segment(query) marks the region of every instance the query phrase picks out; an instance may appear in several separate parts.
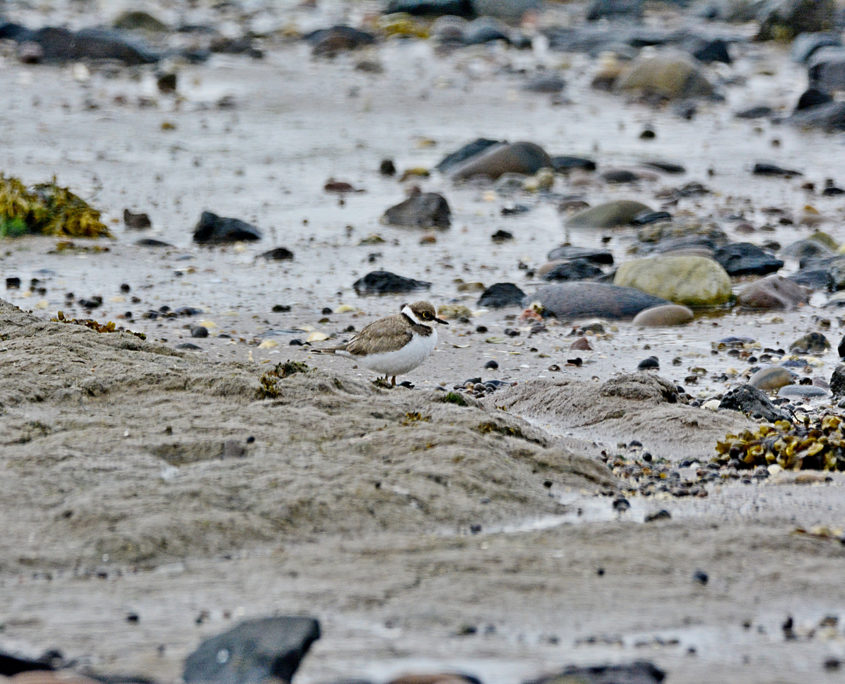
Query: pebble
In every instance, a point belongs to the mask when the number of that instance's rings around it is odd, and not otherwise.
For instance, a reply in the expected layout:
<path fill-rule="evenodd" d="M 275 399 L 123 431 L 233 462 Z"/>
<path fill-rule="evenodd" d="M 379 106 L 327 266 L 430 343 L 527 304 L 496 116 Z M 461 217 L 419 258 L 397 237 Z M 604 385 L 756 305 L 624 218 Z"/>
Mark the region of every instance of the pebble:
<path fill-rule="evenodd" d="M 610 228 L 616 226 L 632 224 L 634 217 L 653 210 L 646 205 L 632 200 L 614 200 L 577 213 L 567 219 L 567 226 L 572 227 Z"/>
<path fill-rule="evenodd" d="M 770 366 L 757 371 L 749 378 L 748 383 L 751 386 L 764 391 L 775 391 L 786 385 L 793 383 L 797 376 L 793 373 L 785 368 L 778 366 Z"/>
<path fill-rule="evenodd" d="M 409 292 L 421 289 L 427 289 L 431 287 L 431 283 L 401 276 L 388 271 L 373 271 L 360 278 L 353 283 L 353 288 L 358 295 L 380 294 Z"/>
<path fill-rule="evenodd" d="M 509 306 L 521 306 L 526 295 L 520 288 L 511 283 L 497 283 L 486 288 L 476 303 L 481 307 L 501 308 Z"/>
<path fill-rule="evenodd" d="M 453 180 L 463 180 L 476 176 L 485 176 L 493 180 L 500 178 L 503 174 L 512 173 L 531 175 L 536 173 L 542 168 L 551 166 L 551 160 L 548 154 L 539 146 L 530 142 L 519 142 L 510 144 L 498 145 L 470 158 L 452 172 Z"/>
<path fill-rule="evenodd" d="M 204 211 L 194 230 L 193 241 L 199 244 L 222 244 L 245 241 L 253 241 L 260 240 L 262 236 L 261 231 L 253 225 L 236 218 L 221 217 L 209 211 Z"/>
<path fill-rule="evenodd" d="M 659 370 L 659 359 L 655 356 L 651 356 L 639 362 L 637 366 L 637 370 Z"/>
<path fill-rule="evenodd" d="M 686 306 L 674 304 L 667 304 L 646 309 L 638 313 L 632 321 L 635 326 L 646 327 L 655 327 L 683 325 L 694 320 L 694 312 Z"/>
<path fill-rule="evenodd" d="M 441 194 L 433 192 L 425 193 L 415 192 L 404 201 L 387 209 L 383 216 L 383 221 L 389 225 L 418 228 L 436 228 L 445 229 L 451 226 L 451 211 L 447 201 Z"/>
<path fill-rule="evenodd" d="M 809 301 L 809 290 L 792 281 L 776 275 L 771 275 L 749 284 L 738 293 L 736 300 L 737 305 L 753 309 L 792 309 Z"/>

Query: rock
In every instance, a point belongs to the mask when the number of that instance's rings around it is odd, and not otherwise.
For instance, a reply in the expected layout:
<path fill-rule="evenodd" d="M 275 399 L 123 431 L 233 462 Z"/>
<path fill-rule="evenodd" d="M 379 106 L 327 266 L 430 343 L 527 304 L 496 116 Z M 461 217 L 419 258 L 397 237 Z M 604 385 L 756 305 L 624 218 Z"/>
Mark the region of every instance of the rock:
<path fill-rule="evenodd" d="M 163 247 L 171 248 L 174 246 L 169 243 L 159 240 L 152 238 L 144 238 L 137 240 L 134 244 L 139 246 L 156 248 Z"/>
<path fill-rule="evenodd" d="M 689 42 L 686 46 L 688 50 L 693 57 L 700 62 L 709 64 L 714 62 L 718 62 L 726 64 L 733 64 L 728 49 L 728 44 L 722 39 L 714 39 L 708 40 L 697 38 Z"/>
<path fill-rule="evenodd" d="M 628 664 L 623 664 L 592 666 L 568 666 L 560 672 L 537 679 L 524 682 L 523 684 L 659 684 L 664 681 L 666 676 L 664 672 L 649 661 L 638 660 Z"/>
<path fill-rule="evenodd" d="M 802 33 L 797 36 L 793 42 L 791 50 L 791 57 L 794 62 L 806 64 L 818 49 L 825 47 L 841 47 L 842 43 L 840 38 L 837 34 L 831 33 Z"/>
<path fill-rule="evenodd" d="M 741 119 L 746 119 L 769 118 L 774 112 L 771 106 L 764 105 L 757 105 L 746 109 L 736 112 L 734 116 Z"/>
<path fill-rule="evenodd" d="M 476 176 L 486 176 L 494 180 L 506 173 L 514 173 L 532 175 L 544 167 L 551 167 L 551 159 L 543 149 L 534 143 L 526 142 L 511 143 L 494 147 L 469 159 L 453 171 L 453 178 L 458 181 Z"/>
<path fill-rule="evenodd" d="M 778 393 L 778 397 L 791 397 L 805 399 L 824 397 L 828 396 L 828 391 L 818 386 L 810 385 L 789 384 L 781 387 Z"/>
<path fill-rule="evenodd" d="M 418 193 L 413 194 L 402 202 L 386 210 L 383 216 L 384 222 L 390 225 L 406 227 L 431 228 L 431 227 L 445 229 L 451 226 L 450 216 L 451 212 L 447 201 L 443 196 L 436 192 Z"/>
<path fill-rule="evenodd" d="M 463 41 L 464 45 L 479 45 L 500 40 L 510 45 L 511 41 L 508 27 L 500 21 L 487 17 L 481 17 L 468 23 L 464 30 Z"/>
<path fill-rule="evenodd" d="M 124 209 L 123 216 L 124 223 L 127 228 L 140 230 L 143 229 L 150 228 L 152 224 L 148 214 L 144 213 L 133 213 L 128 209 Z"/>
<path fill-rule="evenodd" d="M 802 262 L 803 269 L 807 260 L 833 256 L 834 250 L 826 244 L 814 238 L 805 238 L 792 243 L 780 251 L 784 256 L 797 259 Z"/>
<path fill-rule="evenodd" d="M 352 50 L 375 43 L 375 35 L 344 25 L 337 25 L 327 29 L 321 29 L 310 33 L 303 37 L 312 45 L 312 53 L 316 56 L 333 56 L 339 52 Z"/>
<path fill-rule="evenodd" d="M 757 17 L 760 26 L 756 40 L 790 39 L 802 33 L 820 32 L 832 29 L 835 24 L 835 16 L 836 4 L 834 0 L 769 0 L 760 11 Z"/>
<path fill-rule="evenodd" d="M 61 658 L 56 659 L 60 662 L 55 663 L 51 657 L 52 653 L 50 652 L 41 657 L 36 659 L 27 657 L 7 651 L 0 650 L 0 677 L 12 677 L 21 673 L 40 672 L 47 673 L 54 670 L 62 665 Z"/>
<path fill-rule="evenodd" d="M 824 290 L 833 289 L 833 282 L 828 271 L 824 269 L 809 269 L 803 270 L 786 277 L 787 279 L 801 286 L 814 290 Z"/>
<path fill-rule="evenodd" d="M 790 420 L 791 416 L 786 412 L 776 407 L 761 390 L 746 384 L 731 390 L 724 395 L 719 404 L 719 409 L 728 409 L 742 412 L 752 417 L 759 417 L 766 421 L 773 422 L 779 420 Z"/>
<path fill-rule="evenodd" d="M 435 168 L 443 173 L 447 173 L 467 160 L 477 156 L 495 146 L 507 144 L 501 141 L 482 138 L 478 138 L 462 147 L 456 151 L 449 154 L 439 162 Z"/>
<path fill-rule="evenodd" d="M 579 247 L 571 245 L 563 245 L 552 250 L 548 253 L 547 258 L 550 261 L 573 259 L 584 259 L 596 264 L 611 265 L 614 263 L 612 252 L 605 250 Z"/>
<path fill-rule="evenodd" d="M 837 351 L 840 357 L 841 358 L 845 358 L 845 337 L 844 335 L 842 339 L 841 339 L 837 348 Z"/>
<path fill-rule="evenodd" d="M 653 295 L 677 303 L 695 306 L 706 306 L 726 303 L 731 297 L 731 285 L 729 276 L 719 264 L 711 259 L 695 256 L 659 256 L 629 261 L 619 266 L 614 279 L 614 284 L 621 286 L 634 287 Z"/>
<path fill-rule="evenodd" d="M 562 173 L 568 173 L 573 170 L 578 169 L 586 171 L 594 171 L 597 167 L 595 161 L 587 158 L 572 156 L 561 155 L 551 157 L 551 165 L 555 172 Z"/>
<path fill-rule="evenodd" d="M 391 680 L 386 684 L 481 684 L 480 680 L 470 675 L 444 672 L 431 674 L 417 673 L 402 675 Z M 474 633 L 475 626 L 469 626 L 467 634 Z"/>
<path fill-rule="evenodd" d="M 808 66 L 808 75 L 809 87 L 825 93 L 830 93 L 845 88 L 845 48 L 839 47 L 827 47 L 818 50 L 810 60 Z"/>
<path fill-rule="evenodd" d="M 473 6 L 477 14 L 484 16 L 492 16 L 503 20 L 516 22 L 522 19 L 526 12 L 537 11 L 540 7 L 540 0 L 472 0 Z"/>
<path fill-rule="evenodd" d="M 586 259 L 577 258 L 570 261 L 563 262 L 558 264 L 543 274 L 542 279 L 548 281 L 577 281 L 591 279 L 604 275 L 602 270 Z"/>
<path fill-rule="evenodd" d="M 593 0 L 588 8 L 586 17 L 588 21 L 595 21 L 602 18 L 608 18 L 612 19 L 616 18 L 637 19 L 642 18 L 644 0 Z"/>
<path fill-rule="evenodd" d="M 794 112 L 798 112 L 803 110 L 810 109 L 833 102 L 832 96 L 828 93 L 814 87 L 810 87 L 800 95 L 795 107 Z"/>
<path fill-rule="evenodd" d="M 830 381 L 830 390 L 834 397 L 842 397 L 845 393 L 845 365 L 839 364 L 833 371 Z M 840 351 L 840 357 L 844 355 Z M 840 347 L 842 346 L 840 342 Z"/>
<path fill-rule="evenodd" d="M 769 309 L 786 310 L 794 308 L 809 301 L 809 291 L 792 281 L 776 275 L 772 275 L 749 284 L 737 294 L 737 305 L 753 309 Z"/>
<path fill-rule="evenodd" d="M 773 176 L 777 176 L 787 178 L 798 176 L 803 176 L 802 172 L 795 170 L 783 168 L 773 164 L 761 162 L 759 162 L 754 165 L 752 172 L 754 175 Z"/>
<path fill-rule="evenodd" d="M 145 11 L 135 10 L 125 10 L 113 21 L 112 25 L 114 29 L 144 31 L 154 33 L 164 32 L 168 30 L 168 26 L 157 18 Z"/>
<path fill-rule="evenodd" d="M 654 356 L 650 356 L 638 363 L 637 370 L 641 371 L 646 370 L 659 370 L 659 361 L 658 357 Z"/>
<path fill-rule="evenodd" d="M 605 182 L 612 183 L 631 183 L 639 180 L 639 175 L 627 169 L 609 169 L 602 172 L 601 177 Z"/>
<path fill-rule="evenodd" d="M 251 684 L 255 682 L 273 680 L 290 681 L 313 642 L 320 638 L 320 627 L 317 620 L 306 617 L 293 617 L 282 616 L 243 621 L 229 631 L 206 640 L 186 659 L 182 678 L 186 683 L 201 682 L 208 684 Z"/>
<path fill-rule="evenodd" d="M 418 16 L 441 16 L 448 15 L 469 18 L 475 15 L 472 0 L 390 0 L 384 12 L 386 14 L 399 12 Z"/>
<path fill-rule="evenodd" d="M 614 200 L 576 213 L 567 220 L 567 226 L 574 228 L 582 227 L 607 228 L 624 225 L 630 225 L 635 217 L 643 213 L 652 211 L 648 206 L 634 200 Z"/>
<path fill-rule="evenodd" d="M 682 325 L 692 321 L 694 318 L 694 314 L 692 310 L 685 306 L 674 304 L 667 304 L 646 309 L 638 313 L 632 321 L 635 326 L 646 327 L 656 327 Z"/>
<path fill-rule="evenodd" d="M 530 299 L 539 302 L 544 310 L 560 318 L 572 318 L 599 317 L 613 319 L 632 318 L 641 311 L 648 308 L 669 303 L 665 300 L 645 293 L 638 289 L 595 282 L 571 282 L 544 286 L 538 289 Z"/>
<path fill-rule="evenodd" d="M 500 308 L 510 306 L 521 306 L 525 297 L 525 293 L 518 287 L 511 283 L 497 283 L 485 289 L 477 303 L 479 306 L 495 308 Z"/>
<path fill-rule="evenodd" d="M 222 217 L 208 211 L 204 211 L 194 231 L 193 238 L 194 242 L 201 244 L 224 244 L 241 241 L 253 241 L 260 240 L 262 235 L 259 229 L 254 226 L 239 219 Z"/>
<path fill-rule="evenodd" d="M 708 97 L 714 94 L 713 87 L 688 55 L 666 53 L 652 56 L 639 57 L 620 75 L 615 84 L 615 90 L 626 92 L 632 91 L 645 96 L 654 96 L 671 100 L 683 98 Z"/>
<path fill-rule="evenodd" d="M 788 123 L 805 128 L 818 128 L 827 131 L 840 131 L 845 130 L 845 102 L 830 102 L 795 112 L 787 119 Z"/>
<path fill-rule="evenodd" d="M 816 332 L 810 332 L 797 340 L 790 345 L 789 350 L 794 353 L 801 354 L 807 354 L 820 355 L 828 351 L 831 347 L 830 343 L 822 333 Z"/>
<path fill-rule="evenodd" d="M 530 92 L 549 94 L 553 94 L 561 92 L 566 84 L 565 80 L 556 74 L 542 74 L 527 81 L 522 87 L 523 90 Z"/>
<path fill-rule="evenodd" d="M 682 165 L 674 162 L 657 159 L 644 160 L 641 165 L 651 168 L 656 169 L 668 174 L 682 174 L 686 173 L 686 168 Z"/>
<path fill-rule="evenodd" d="M 55 62 L 63 62 L 90 59 L 94 60 L 105 59 L 119 61 L 130 66 L 157 62 L 161 58 L 141 42 L 107 29 L 83 29 L 75 33 L 65 28 L 46 27 L 33 32 L 28 39 L 42 46 L 44 61 Z"/>
<path fill-rule="evenodd" d="M 258 255 L 262 258 L 269 260 L 279 261 L 286 260 L 291 260 L 294 258 L 294 254 L 288 249 L 284 247 L 277 247 Z"/>
<path fill-rule="evenodd" d="M 760 390 L 767 391 L 775 391 L 779 389 L 783 386 L 795 382 L 797 376 L 792 372 L 785 368 L 780 366 L 769 366 L 758 370 L 748 379 L 748 385 Z"/>
<path fill-rule="evenodd" d="M 372 271 L 354 282 L 353 287 L 357 295 L 381 294 L 409 292 L 420 289 L 426 289 L 431 287 L 431 283 L 408 278 L 386 271 Z"/>
<path fill-rule="evenodd" d="M 38 43 L 31 41 L 24 41 L 18 44 L 17 55 L 20 62 L 26 64 L 38 64 L 44 61 L 44 50 Z"/>
<path fill-rule="evenodd" d="M 730 276 L 749 275 L 764 275 L 777 271 L 783 266 L 784 262 L 773 255 L 750 243 L 743 242 L 730 244 L 720 247 L 715 251 L 714 258 L 725 270 Z"/>

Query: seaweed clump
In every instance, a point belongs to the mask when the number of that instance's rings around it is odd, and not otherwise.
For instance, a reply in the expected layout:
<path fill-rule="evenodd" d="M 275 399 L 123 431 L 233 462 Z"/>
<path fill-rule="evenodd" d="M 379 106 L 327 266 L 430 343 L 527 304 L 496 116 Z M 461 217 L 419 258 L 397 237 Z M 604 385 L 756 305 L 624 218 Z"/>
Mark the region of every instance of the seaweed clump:
<path fill-rule="evenodd" d="M 260 385 L 256 392 L 256 399 L 271 399 L 280 397 L 280 391 L 276 384 L 278 380 L 297 373 L 305 373 L 313 370 L 306 363 L 288 360 L 278 364 L 272 369 L 264 373 L 259 379 Z"/>
<path fill-rule="evenodd" d="M 28 189 L 18 178 L 0 174 L 0 237 L 15 237 L 27 234 L 38 234 L 68 237 L 111 237 L 111 233 L 100 218 L 101 213 L 67 188 L 57 185 L 55 178 L 49 183 L 40 183 Z"/>
<path fill-rule="evenodd" d="M 749 469 L 760 466 L 778 465 L 786 470 L 812 470 L 845 471 L 845 418 L 836 414 L 827 412 L 820 415 L 806 418 L 801 422 L 780 420 L 770 425 L 765 424 L 752 431 L 747 429 L 738 435 L 730 434 L 716 444 L 717 457 L 713 460 L 721 465 L 730 465 L 740 469 Z"/>
<path fill-rule="evenodd" d="M 147 339 L 144 333 L 132 331 L 122 327 L 118 327 L 112 320 L 105 323 L 101 323 L 93 319 L 83 319 L 67 318 L 62 311 L 58 311 L 57 316 L 51 319 L 54 322 L 73 324 L 87 327 L 99 333 L 104 333 L 125 332 L 134 335 L 143 340 Z"/>

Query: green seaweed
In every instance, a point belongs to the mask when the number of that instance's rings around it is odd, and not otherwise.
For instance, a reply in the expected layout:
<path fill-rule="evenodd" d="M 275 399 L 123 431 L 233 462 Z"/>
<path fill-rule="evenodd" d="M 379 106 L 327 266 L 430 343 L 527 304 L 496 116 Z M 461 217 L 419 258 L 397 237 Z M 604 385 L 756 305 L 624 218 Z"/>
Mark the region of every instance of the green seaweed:
<path fill-rule="evenodd" d="M 464 407 L 468 406 L 466 399 L 459 393 L 451 391 L 444 395 L 444 397 L 440 400 L 444 403 L 451 403 L 460 406 Z"/>
<path fill-rule="evenodd" d="M 111 233 L 100 219 L 101 213 L 67 188 L 59 186 L 54 178 L 50 183 L 42 183 L 28 188 L 17 178 L 0 174 L 0 237 L 17 237 L 26 233 L 70 237 L 111 237 Z"/>

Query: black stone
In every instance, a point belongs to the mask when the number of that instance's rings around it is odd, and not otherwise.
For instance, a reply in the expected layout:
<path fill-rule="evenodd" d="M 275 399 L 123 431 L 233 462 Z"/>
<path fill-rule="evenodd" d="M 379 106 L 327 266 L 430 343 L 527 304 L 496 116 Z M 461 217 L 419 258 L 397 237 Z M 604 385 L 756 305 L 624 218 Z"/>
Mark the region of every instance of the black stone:
<path fill-rule="evenodd" d="M 494 360 L 489 360 L 491 361 L 486 362 L 484 368 L 487 369 L 492 369 L 494 370 L 499 368 L 499 366 L 498 362 Z M 841 368 L 845 369 L 845 365 Z"/>
<path fill-rule="evenodd" d="M 268 680 L 290 681 L 312 643 L 320 637 L 320 627 L 317 620 L 306 617 L 273 617 L 244 621 L 229 631 L 204 641 L 185 661 L 183 679 L 186 683 L 201 682 L 208 684 L 248 684 Z"/>
<path fill-rule="evenodd" d="M 715 251 L 714 257 L 730 276 L 748 275 L 752 274 L 763 275 L 777 271 L 783 266 L 784 262 L 773 255 L 750 243 L 744 242 L 731 244 L 720 247 Z"/>
<path fill-rule="evenodd" d="M 373 271 L 354 282 L 353 287 L 358 295 L 397 293 L 408 292 L 421 289 L 431 288 L 431 283 L 408 278 L 386 271 Z"/>
<path fill-rule="evenodd" d="M 685 167 L 679 164 L 662 160 L 648 160 L 642 163 L 643 165 L 649 167 L 662 171 L 669 174 L 682 174 L 686 172 Z"/>
<path fill-rule="evenodd" d="M 759 414 L 765 420 L 771 422 L 779 420 L 790 420 L 791 416 L 787 412 L 777 408 L 762 391 L 750 385 L 743 385 L 727 392 L 723 397 L 718 408 L 734 410 L 751 415 Z"/>
<path fill-rule="evenodd" d="M 547 313 L 561 318 L 599 317 L 613 319 L 632 318 L 643 309 L 670 303 L 666 300 L 646 293 L 635 288 L 617 286 L 605 283 L 584 281 L 552 284 L 539 288 L 531 298 L 538 300 Z"/>
<path fill-rule="evenodd" d="M 696 41 L 691 47 L 690 53 L 699 61 L 705 63 L 719 62 L 727 64 L 731 64 L 732 60 L 729 53 L 727 43 L 721 39 L 715 39 L 707 41 L 704 40 Z"/>
<path fill-rule="evenodd" d="M 774 176 L 789 178 L 797 176 L 803 176 L 802 172 L 796 170 L 786 169 L 773 164 L 759 162 L 754 165 L 752 173 L 755 175 Z"/>
<path fill-rule="evenodd" d="M 417 16 L 436 16 L 451 15 L 470 18 L 476 15 L 471 0 L 391 0 L 384 11 L 385 14 L 401 12 Z"/>
<path fill-rule="evenodd" d="M 477 304 L 484 307 L 499 308 L 510 306 L 521 306 L 525 297 L 525 293 L 515 285 L 511 283 L 496 283 L 485 290 L 480 297 Z"/>
<path fill-rule="evenodd" d="M 657 511 L 646 515 L 644 519 L 645 522 L 652 522 L 667 519 L 671 519 L 671 513 L 665 509 L 661 509 Z"/>
<path fill-rule="evenodd" d="M 480 154 L 492 146 L 500 144 L 504 141 L 493 140 L 483 138 L 479 138 L 461 147 L 456 151 L 448 155 L 439 162 L 435 168 L 442 173 L 446 173 L 458 165 L 471 158 Z"/>
<path fill-rule="evenodd" d="M 143 238 L 136 241 L 135 244 L 139 246 L 146 247 L 151 247 L 155 248 L 164 247 L 170 248 L 174 246 L 170 244 L 163 241 L 152 238 Z"/>
<path fill-rule="evenodd" d="M 312 44 L 312 51 L 315 56 L 323 56 L 330 57 L 341 51 L 350 50 L 373 44 L 376 39 L 374 35 L 345 25 L 337 25 L 329 28 L 317 30 L 305 35 L 304 39 Z"/>
<path fill-rule="evenodd" d="M 278 247 L 265 252 L 259 255 L 265 259 L 279 261 L 284 260 L 292 260 L 294 257 L 293 252 L 284 247 Z"/>
<path fill-rule="evenodd" d="M 415 193 L 402 202 L 386 210 L 384 216 L 385 221 L 390 225 L 426 228 L 430 227 L 447 228 L 451 225 L 450 216 L 451 212 L 448 203 L 444 197 L 438 193 Z"/>
<path fill-rule="evenodd" d="M 709 580 L 708 574 L 701 570 L 696 570 L 693 575 L 693 580 L 698 583 L 702 585 L 706 585 Z"/>
<path fill-rule="evenodd" d="M 735 118 L 749 119 L 765 118 L 771 116 L 774 110 L 771 107 L 763 105 L 758 105 L 740 111 L 735 114 Z"/>
<path fill-rule="evenodd" d="M 795 108 L 795 112 L 817 107 L 821 105 L 830 103 L 834 100 L 831 95 L 814 87 L 810 87 L 801 94 Z"/>
<path fill-rule="evenodd" d="M 832 373 L 829 385 L 832 395 L 837 398 L 845 396 L 845 365 L 839 364 Z M 845 344 L 845 337 L 839 346 L 839 352 L 841 358 L 845 349 L 844 342 Z"/>
<path fill-rule="evenodd" d="M 204 211 L 194 231 L 193 240 L 200 244 L 223 244 L 244 241 L 253 241 L 260 240 L 262 236 L 258 228 L 239 219 L 222 217 L 208 211 Z"/>
<path fill-rule="evenodd" d="M 631 224 L 640 226 L 663 221 L 668 221 L 672 218 L 670 213 L 665 211 L 648 211 L 639 214 L 631 220 Z"/>
<path fill-rule="evenodd" d="M 392 159 L 383 159 L 380 163 L 379 171 L 381 175 L 388 176 L 392 176 L 396 174 L 396 168 L 394 163 Z"/>
<path fill-rule="evenodd" d="M 514 238 L 513 234 L 507 231 L 500 229 L 491 235 L 491 240 L 495 243 L 500 243 L 508 241 Z"/>
<path fill-rule="evenodd" d="M 500 23 L 487 17 L 483 17 L 473 20 L 465 29 L 463 39 L 464 45 L 479 45 L 497 41 L 502 41 L 510 45 L 511 41 L 510 36 L 502 30 Z"/>
<path fill-rule="evenodd" d="M 563 682 L 571 682 L 579 684 L 659 684 L 664 681 L 666 676 L 664 672 L 649 661 L 638 660 L 631 663 L 625 664 L 590 666 L 569 666 L 557 673 L 534 680 L 526 681 L 522 684 L 559 684 Z M 599 568 L 596 574 L 603 575 L 605 569 Z"/>
<path fill-rule="evenodd" d="M 642 16 L 644 0 L 593 0 L 589 6 L 587 11 L 586 18 L 589 21 L 596 21 L 603 18 L 614 19 L 637 19 Z"/>
<path fill-rule="evenodd" d="M 832 279 L 830 273 L 824 269 L 809 269 L 799 271 L 786 278 L 796 283 L 814 290 L 823 290 L 832 289 Z"/>
<path fill-rule="evenodd" d="M 563 78 L 555 74 L 544 74 L 535 77 L 523 84 L 522 89 L 529 92 L 552 94 L 560 92 L 565 87 L 566 83 Z"/>
<path fill-rule="evenodd" d="M 601 175 L 602 179 L 609 183 L 629 183 L 637 181 L 640 177 L 635 173 L 625 169 L 612 169 L 602 173 Z"/>
<path fill-rule="evenodd" d="M 133 213 L 128 209 L 124 209 L 123 215 L 124 223 L 128 228 L 135 229 L 145 229 L 151 227 L 151 221 L 147 213 Z"/>
<path fill-rule="evenodd" d="M 576 281 L 592 279 L 603 275 L 603 271 L 586 259 L 579 258 L 558 265 L 542 276 L 543 280 L 552 282 L 565 281 Z"/>
<path fill-rule="evenodd" d="M 203 326 L 195 326 L 190 329 L 191 335 L 194 338 L 206 338 L 209 336 L 209 332 L 207 328 Z"/>
<path fill-rule="evenodd" d="M 5 281 L 7 289 L 19 289 L 21 286 L 21 281 L 20 277 L 16 277 L 12 276 L 13 277 L 7 277 Z"/>
<path fill-rule="evenodd" d="M 609 251 L 590 248 L 586 248 L 569 245 L 563 245 L 554 249 L 547 254 L 547 260 L 552 261 L 570 259 L 583 259 L 591 262 L 595 264 L 610 265 L 614 263 L 613 254 Z"/>
<path fill-rule="evenodd" d="M 561 155 L 551 157 L 552 168 L 557 172 L 562 173 L 567 173 L 574 169 L 578 169 L 588 171 L 595 171 L 597 167 L 596 162 L 588 158 L 572 156 Z"/>
<path fill-rule="evenodd" d="M 651 356 L 639 362 L 637 369 L 640 370 L 644 370 L 659 369 L 659 359 L 655 356 Z"/>

